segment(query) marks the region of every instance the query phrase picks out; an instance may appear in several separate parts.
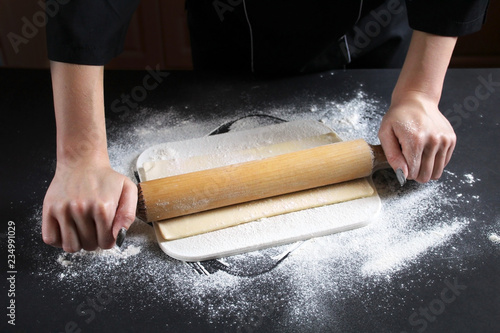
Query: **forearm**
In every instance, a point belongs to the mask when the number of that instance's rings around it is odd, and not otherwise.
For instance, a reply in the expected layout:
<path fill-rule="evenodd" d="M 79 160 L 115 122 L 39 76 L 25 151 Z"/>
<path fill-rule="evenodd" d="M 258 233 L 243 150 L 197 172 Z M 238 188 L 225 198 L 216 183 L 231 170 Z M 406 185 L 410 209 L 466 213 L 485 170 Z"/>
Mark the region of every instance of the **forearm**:
<path fill-rule="evenodd" d="M 63 163 L 67 165 L 71 163 L 80 163 L 85 160 L 97 161 L 108 164 L 105 120 L 104 115 L 103 72 L 103 66 L 91 66 L 79 65 L 56 62 L 51 62 L 51 69 L 54 103 L 57 128 L 57 156 L 58 164 Z"/>
<path fill-rule="evenodd" d="M 107 150 L 103 92 L 103 66 L 84 66 L 55 62 L 51 62 L 51 69 L 55 111 L 57 127 L 57 168 L 44 200 L 42 230 L 43 238 L 46 243 L 58 247 L 62 247 L 65 251 L 74 252 L 81 249 L 94 250 L 98 247 L 105 249 L 112 248 L 119 230 L 123 227 L 127 229 L 134 222 L 137 199 L 137 188 L 131 180 L 113 170 L 110 165 Z"/>
<path fill-rule="evenodd" d="M 392 102 L 396 103 L 405 98 L 408 94 L 412 95 L 417 94 L 437 104 L 441 96 L 444 79 L 457 39 L 456 37 L 447 37 L 434 35 L 419 31 L 414 31 L 408 53 L 392 96 Z"/>

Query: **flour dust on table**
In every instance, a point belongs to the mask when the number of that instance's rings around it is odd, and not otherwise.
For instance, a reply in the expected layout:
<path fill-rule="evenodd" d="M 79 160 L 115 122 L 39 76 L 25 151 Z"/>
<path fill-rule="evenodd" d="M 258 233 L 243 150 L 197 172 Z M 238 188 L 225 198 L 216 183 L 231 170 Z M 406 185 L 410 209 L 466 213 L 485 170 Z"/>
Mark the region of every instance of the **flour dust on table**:
<path fill-rule="evenodd" d="M 496 244 L 500 244 L 500 236 L 496 233 L 491 233 L 488 238 L 489 238 L 490 241 Z"/>
<path fill-rule="evenodd" d="M 460 175 L 446 171 L 441 180 L 423 185 L 411 182 L 401 188 L 392 171 L 380 171 L 374 174 L 374 182 L 381 197 L 383 206 L 381 214 L 368 226 L 351 231 L 202 263 L 194 266 L 169 258 L 158 247 L 152 227 L 139 221 L 134 222 L 121 249 L 102 250 L 93 252 L 81 251 L 74 254 L 61 253 L 47 256 L 44 250 L 35 255 L 41 264 L 34 274 L 44 280 L 54 281 L 71 296 L 104 282 L 124 286 L 123 293 L 140 293 L 143 301 L 136 304 L 138 309 L 174 304 L 193 314 L 193 320 L 203 320 L 218 327 L 237 329 L 251 325 L 255 330 L 259 324 L 254 319 L 266 320 L 273 319 L 277 325 L 293 324 L 300 331 L 300 327 L 320 329 L 338 324 L 338 316 L 318 317 L 321 313 L 342 313 L 343 309 L 331 303 L 323 303 L 323 294 L 328 293 L 338 300 L 355 297 L 361 289 L 369 289 L 371 285 L 386 289 L 387 298 L 399 299 L 398 290 L 391 286 L 391 281 L 410 274 L 417 275 L 420 281 L 441 274 L 428 262 L 439 260 L 444 265 L 466 270 L 465 257 L 469 246 L 460 241 L 468 232 L 468 224 L 477 223 L 475 215 L 459 216 L 444 213 L 444 208 L 481 200 L 469 190 L 479 181 L 472 174 Z M 133 178 L 134 159 L 145 149 L 159 143 L 186 139 L 207 134 L 227 119 L 198 122 L 195 117 L 181 118 L 183 113 L 172 108 L 167 110 L 139 109 L 134 122 L 124 123 L 109 133 L 109 151 L 113 168 Z M 371 143 L 378 143 L 377 130 L 387 104 L 367 95 L 360 89 L 356 96 L 342 100 L 317 100 L 312 96 L 301 104 L 270 106 L 261 112 L 284 119 L 316 119 L 331 127 L 345 140 L 361 137 Z M 381 300 L 381 310 L 390 312 L 398 303 Z M 400 287 L 411 292 L 415 282 L 411 280 Z M 463 246 L 466 250 L 450 245 L 451 240 Z M 38 208 L 34 217 L 40 223 L 41 216 Z M 249 108 L 240 112 L 250 114 L 256 111 Z M 454 187 L 454 195 L 444 189 Z"/>

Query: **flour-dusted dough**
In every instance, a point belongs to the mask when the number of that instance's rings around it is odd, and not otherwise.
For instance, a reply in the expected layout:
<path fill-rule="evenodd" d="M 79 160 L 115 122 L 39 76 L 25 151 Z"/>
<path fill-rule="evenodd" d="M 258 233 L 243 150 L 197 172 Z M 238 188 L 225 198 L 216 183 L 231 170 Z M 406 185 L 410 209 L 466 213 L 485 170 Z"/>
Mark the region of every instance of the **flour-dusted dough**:
<path fill-rule="evenodd" d="M 221 208 L 171 219 L 159 222 L 157 224 L 162 236 L 166 240 L 173 240 L 221 229 L 265 218 L 311 208 L 337 203 L 369 196 L 373 194 L 374 190 L 366 179 L 359 179 L 343 183 L 289 194 Z"/>
<path fill-rule="evenodd" d="M 182 142 L 178 147 L 175 143 L 161 149 L 156 150 L 157 155 L 161 155 L 161 159 L 143 161 L 141 173 L 143 180 L 149 180 L 254 160 L 261 159 L 341 141 L 339 137 L 328 128 L 313 126 L 307 123 L 291 123 L 275 125 L 272 129 L 246 131 L 226 134 L 222 136 L 210 137 Z M 174 240 L 225 228 L 265 218 L 293 212 L 310 208 L 328 205 L 369 196 L 373 194 L 374 190 L 367 180 L 362 179 L 334 185 L 254 201 L 157 222 L 157 228 L 164 240 Z"/>
<path fill-rule="evenodd" d="M 304 149 L 310 148 L 341 141 L 335 133 L 327 133 L 325 134 L 305 137 L 298 140 L 294 140 L 270 144 L 269 142 L 264 142 L 257 146 L 254 145 L 237 148 L 233 145 L 218 145 L 216 151 L 207 147 L 208 152 L 200 155 L 186 155 L 191 147 L 185 147 L 182 152 L 172 147 L 161 152 L 164 159 L 152 161 L 145 161 L 142 166 L 143 180 L 152 180 L 192 172 L 210 169 L 228 165 L 240 163 L 272 157 L 281 154 L 289 153 Z M 203 145 L 204 141 L 195 140 L 187 145 Z M 210 146 L 215 143 L 209 143 Z"/>
<path fill-rule="evenodd" d="M 167 254 L 175 259 L 192 262 L 224 257 L 345 231 L 367 225 L 380 210 L 382 204 L 370 180 L 364 179 L 269 199 L 265 199 L 244 204 L 186 216 L 179 225 L 173 220 L 153 224 L 160 248 Z M 311 148 L 321 144 L 326 144 L 341 141 L 331 129 L 319 122 L 311 120 L 302 120 L 286 123 L 177 142 L 169 142 L 148 148 L 137 159 L 136 168 L 141 181 L 150 180 L 195 170 L 199 168 L 209 168 L 272 156 L 279 150 L 285 152 Z M 179 236 L 194 231 L 198 234 L 214 227 L 221 229 L 172 240 L 166 240 L 161 234 Z M 319 207 L 286 213 L 295 210 L 319 205 Z M 274 214 L 282 214 L 266 218 L 260 217 Z M 227 228 L 228 224 L 241 223 Z M 257 219 L 249 223 L 243 221 Z M 338 201 L 343 201 L 335 204 L 328 204 Z"/>

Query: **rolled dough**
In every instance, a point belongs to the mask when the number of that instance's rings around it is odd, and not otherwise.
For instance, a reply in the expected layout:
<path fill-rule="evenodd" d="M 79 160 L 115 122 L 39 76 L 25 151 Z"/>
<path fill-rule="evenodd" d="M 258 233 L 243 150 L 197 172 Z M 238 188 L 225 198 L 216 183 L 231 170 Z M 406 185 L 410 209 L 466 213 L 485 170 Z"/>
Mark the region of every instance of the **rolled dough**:
<path fill-rule="evenodd" d="M 189 141 L 184 141 L 184 150 L 173 145 L 161 151 L 161 159 L 145 161 L 140 170 L 143 180 L 150 180 L 190 172 L 269 157 L 277 155 L 341 141 L 339 137 L 328 129 L 305 131 L 302 125 L 299 131 L 296 123 L 286 123 L 269 130 L 273 135 L 263 134 L 266 132 L 252 131 L 260 135 L 252 136 L 245 132 L 220 135 L 227 141 L 217 142 L 211 137 Z M 374 189 L 365 178 L 352 181 L 328 186 L 279 196 L 212 210 L 162 221 L 156 222 L 157 228 L 163 240 L 174 240 L 218 230 L 261 219 L 315 207 L 319 207 L 374 195 Z M 192 148 L 199 147 L 203 147 L 198 154 L 186 155 Z"/>
<path fill-rule="evenodd" d="M 372 195 L 375 192 L 366 179 L 359 179 L 343 183 L 279 196 L 275 197 L 217 209 L 157 222 L 162 237 L 166 240 L 173 240 L 191 236 L 225 228 L 265 218 L 311 208 L 342 202 Z"/>

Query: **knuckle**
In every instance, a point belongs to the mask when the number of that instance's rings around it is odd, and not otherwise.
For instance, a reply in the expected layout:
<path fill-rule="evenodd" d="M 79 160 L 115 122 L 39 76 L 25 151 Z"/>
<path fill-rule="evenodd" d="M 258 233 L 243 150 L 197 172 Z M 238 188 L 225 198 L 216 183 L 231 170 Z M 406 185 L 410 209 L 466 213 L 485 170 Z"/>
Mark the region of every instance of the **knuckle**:
<path fill-rule="evenodd" d="M 127 177 L 126 182 L 128 185 L 130 189 L 134 195 L 137 195 L 138 191 L 138 189 L 137 185 L 128 178 Z"/>
<path fill-rule="evenodd" d="M 114 245 L 114 241 L 110 236 L 109 238 L 100 242 L 99 247 L 102 249 L 111 249 Z"/>
<path fill-rule="evenodd" d="M 447 136 L 442 136 L 440 140 L 440 148 L 442 149 L 446 149 L 451 146 L 452 142 L 451 138 Z"/>
<path fill-rule="evenodd" d="M 66 212 L 68 207 L 66 203 L 62 201 L 60 201 L 54 203 L 47 208 L 49 214 L 53 215 L 54 216 L 60 216 L 58 217 L 64 216 Z"/>
<path fill-rule="evenodd" d="M 84 215 L 86 212 L 88 207 L 88 203 L 84 200 L 80 199 L 74 199 L 69 202 L 69 207 L 72 212 L 78 215 Z"/>
<path fill-rule="evenodd" d="M 393 165 L 395 163 L 399 160 L 399 155 L 391 152 L 386 152 L 386 158 L 389 163 L 389 164 Z"/>
<path fill-rule="evenodd" d="M 438 168 L 440 169 L 435 169 L 432 175 L 431 180 L 437 180 L 442 176 L 444 169 L 442 168 Z"/>
<path fill-rule="evenodd" d="M 415 181 L 421 184 L 423 184 L 426 182 L 421 178 L 423 177 L 418 177 L 414 179 Z"/>
<path fill-rule="evenodd" d="M 109 201 L 99 201 L 94 204 L 93 211 L 95 218 L 100 221 L 104 221 L 106 223 L 111 223 L 113 218 L 114 211 L 113 207 L 113 203 Z"/>
<path fill-rule="evenodd" d="M 65 252 L 72 253 L 78 252 L 81 248 L 77 246 L 75 246 L 71 244 L 64 244 L 63 247 L 63 249 Z"/>
<path fill-rule="evenodd" d="M 454 133 L 451 134 L 447 136 L 446 137 L 446 142 L 448 147 L 453 147 L 455 144 L 457 140 L 456 134 Z"/>
<path fill-rule="evenodd" d="M 128 212 L 121 212 L 117 218 L 118 219 L 122 221 L 123 221 L 128 224 L 133 222 L 135 219 L 135 214 Z"/>
<path fill-rule="evenodd" d="M 427 172 L 424 172 L 418 176 L 416 180 L 420 183 L 428 183 L 431 178 L 431 174 Z"/>
<path fill-rule="evenodd" d="M 427 140 L 428 144 L 432 147 L 435 147 L 439 145 L 443 142 L 445 141 L 444 136 L 438 135 L 440 134 L 434 134 L 434 133 L 430 135 L 429 136 Z"/>
<path fill-rule="evenodd" d="M 420 132 L 419 132 L 415 134 L 413 140 L 413 145 L 417 150 L 421 150 L 425 145 L 426 140 L 426 136 L 424 133 Z"/>
<path fill-rule="evenodd" d="M 433 175 L 431 178 L 431 180 L 438 180 L 441 176 L 441 174 L 437 175 Z"/>
<path fill-rule="evenodd" d="M 94 203 L 94 213 L 96 217 L 102 220 L 102 219 L 106 219 L 106 217 L 110 214 L 108 213 L 110 205 L 108 203 L 101 201 Z"/>
<path fill-rule="evenodd" d="M 45 244 L 56 247 L 59 245 L 58 240 L 57 238 L 52 235 L 48 234 L 42 234 L 42 238 Z"/>
<path fill-rule="evenodd" d="M 387 127 L 383 121 L 382 124 L 381 124 L 377 134 L 378 136 L 381 141 L 385 139 L 385 137 L 388 133 L 389 131 Z"/>

